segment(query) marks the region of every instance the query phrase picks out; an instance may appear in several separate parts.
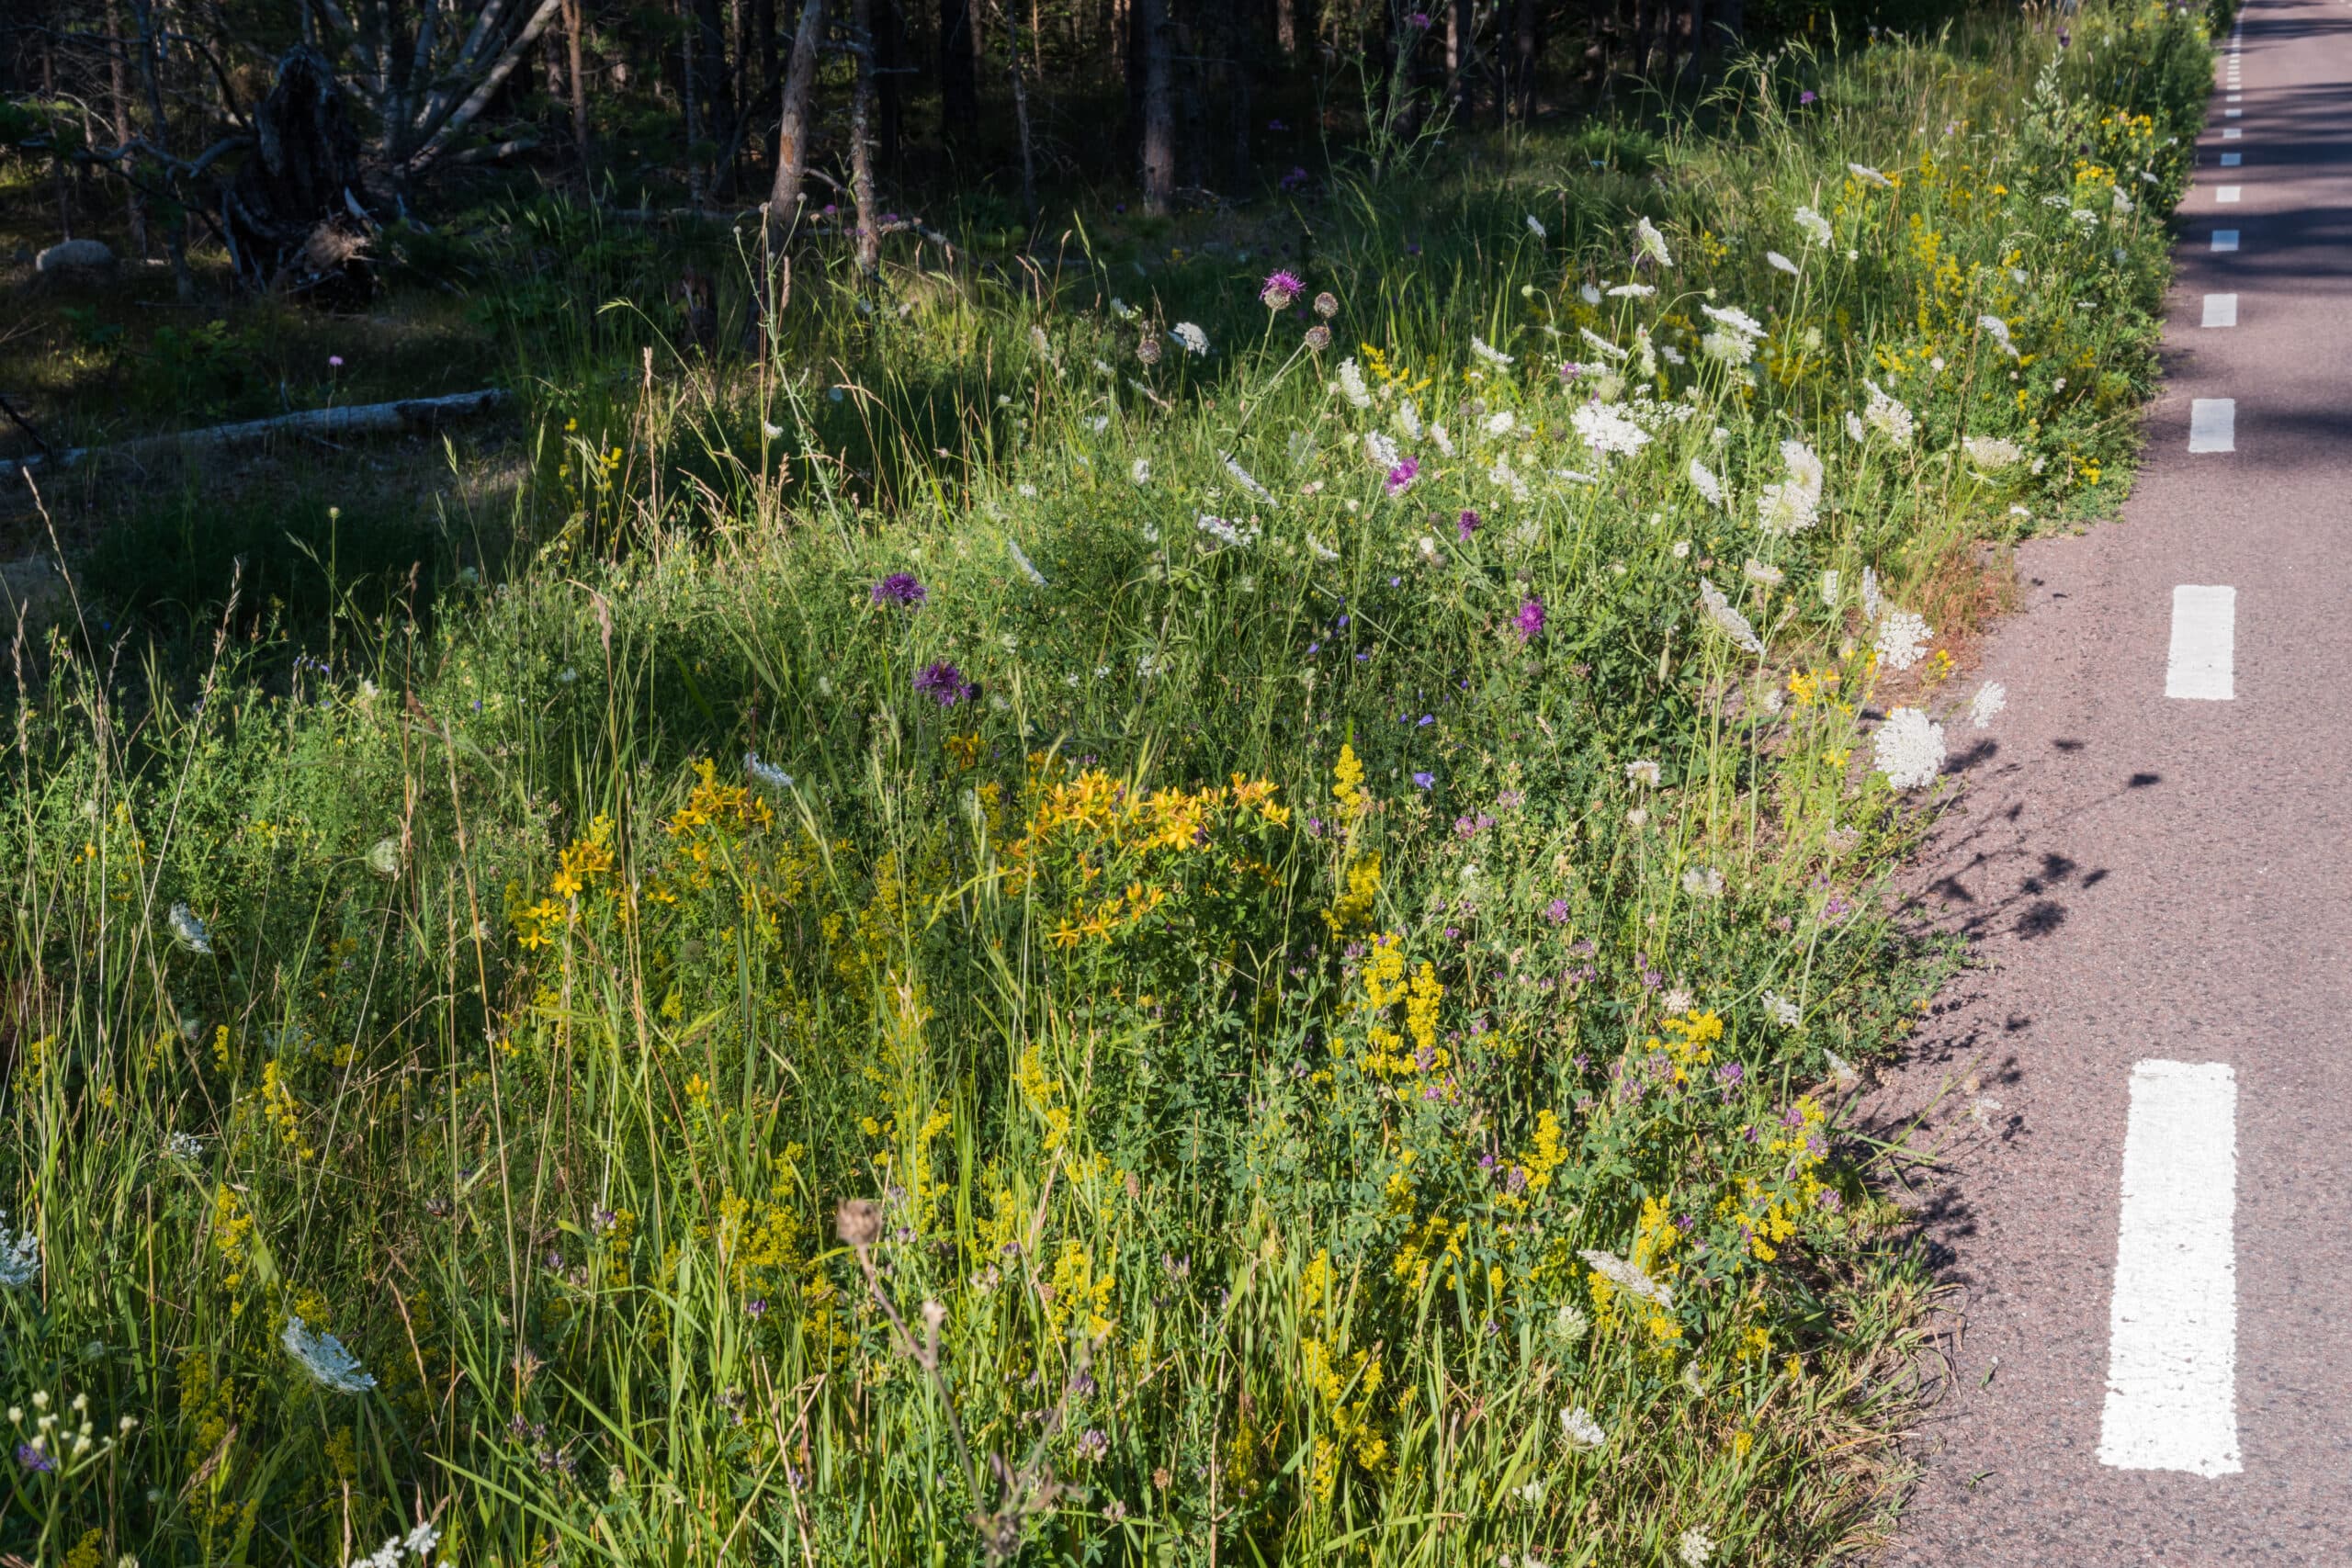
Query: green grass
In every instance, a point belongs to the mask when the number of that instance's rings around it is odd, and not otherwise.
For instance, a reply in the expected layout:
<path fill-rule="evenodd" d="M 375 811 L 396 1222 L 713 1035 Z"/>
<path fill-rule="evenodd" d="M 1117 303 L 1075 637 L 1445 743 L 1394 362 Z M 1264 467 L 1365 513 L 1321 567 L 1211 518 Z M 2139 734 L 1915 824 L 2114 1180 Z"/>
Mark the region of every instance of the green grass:
<path fill-rule="evenodd" d="M 28 671 L 8 740 L 3 1194 L 38 1275 L 1 1295 L 0 1382 L 62 1469 L 12 1468 L 0 1546 L 37 1562 L 347 1562 L 429 1517 L 453 1562 L 744 1561 L 1522 1563 L 1822 1562 L 1881 1539 L 1895 1509 L 1933 1281 L 1841 1119 L 1853 1064 L 1893 1053 L 1951 956 L 1899 926 L 1887 890 L 1933 799 L 1872 769 L 1875 726 L 1902 705 L 1968 724 L 1947 656 L 1882 669 L 1863 587 L 1909 609 L 1973 603 L 1966 547 L 2110 505 L 2151 379 L 2167 232 L 2211 68 L 2202 31 L 2154 9 L 2082 12 L 2070 46 L 2011 20 L 1738 77 L 1698 127 L 1449 149 L 1390 185 L 1345 181 L 1251 235 L 1074 230 L 1058 267 L 864 284 L 804 260 L 779 337 L 755 363 L 678 364 L 657 308 L 548 309 L 535 288 L 491 297 L 537 423 L 530 475 L 505 513 L 437 526 L 514 547 L 422 602 L 347 597 L 299 649 L 244 602 L 182 604 L 224 628 L 193 671 L 64 633 Z M 555 299 L 623 300 L 657 262 L 546 206 L 512 225 L 556 253 Z M 1254 298 L 1277 261 L 1338 299 L 1329 349 Z M 1758 526 L 1799 440 L 1827 470 L 1814 527 Z M 281 1343 L 292 1317 L 349 1347 L 375 1386 L 325 1387 Z M 1752 369 L 1707 356 L 1708 303 L 1759 322 Z M 1627 281 L 1637 217 L 1673 254 L 1636 299 L 1581 294 Z M 1364 451 L 1376 432 L 1422 464 L 1397 495 Z M 1597 409 L 1647 438 L 1627 455 L 1589 450 Z M 895 572 L 921 581 L 921 604 L 876 602 Z"/>

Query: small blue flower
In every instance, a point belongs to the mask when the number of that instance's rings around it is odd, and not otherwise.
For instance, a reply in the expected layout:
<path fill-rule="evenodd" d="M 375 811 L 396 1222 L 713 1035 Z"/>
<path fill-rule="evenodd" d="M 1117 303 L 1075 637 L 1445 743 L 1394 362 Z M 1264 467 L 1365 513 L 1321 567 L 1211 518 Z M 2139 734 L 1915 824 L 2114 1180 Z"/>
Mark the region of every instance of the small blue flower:
<path fill-rule="evenodd" d="M 1434 776 L 1432 773 L 1425 772 L 1416 772 L 1411 776 L 1416 786 L 1425 791 L 1430 790 L 1434 784 Z"/>

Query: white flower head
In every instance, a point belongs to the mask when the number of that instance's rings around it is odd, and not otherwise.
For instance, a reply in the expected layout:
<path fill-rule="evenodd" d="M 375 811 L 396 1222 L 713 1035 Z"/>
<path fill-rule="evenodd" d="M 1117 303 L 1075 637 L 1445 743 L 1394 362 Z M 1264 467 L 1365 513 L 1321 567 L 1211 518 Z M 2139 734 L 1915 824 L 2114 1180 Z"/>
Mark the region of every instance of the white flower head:
<path fill-rule="evenodd" d="M 1138 486 L 1148 483 L 1151 477 L 1151 467 L 1149 461 L 1144 458 L 1136 458 L 1131 466 L 1130 472 L 1131 482 Z"/>
<path fill-rule="evenodd" d="M 1498 412 L 1488 417 L 1482 427 L 1488 437 L 1498 437 L 1509 434 L 1516 427 L 1516 414 L 1511 411 L 1507 409 Z"/>
<path fill-rule="evenodd" d="M 2012 340 L 2009 327 L 2002 318 L 1989 314 L 1979 316 L 1978 326 L 1988 335 L 2013 359 L 2019 359 L 2022 355 Z"/>
<path fill-rule="evenodd" d="M 1862 570 L 1861 593 L 1865 619 L 1874 621 L 1879 617 L 1883 605 L 1883 600 L 1877 578 L 1873 568 L 1866 567 Z"/>
<path fill-rule="evenodd" d="M 1394 468 L 1400 460 L 1400 452 L 1394 439 L 1382 432 L 1368 432 L 1362 440 L 1366 461 L 1385 472 Z"/>
<path fill-rule="evenodd" d="M 1849 163 L 1849 174 L 1865 185 L 1883 188 L 1892 188 L 1894 182 L 1877 169 L 1857 163 Z"/>
<path fill-rule="evenodd" d="M 175 903 L 168 911 L 167 921 L 173 939 L 185 949 L 200 954 L 210 955 L 214 952 L 208 931 L 201 920 L 193 914 L 188 905 L 185 901 Z"/>
<path fill-rule="evenodd" d="M 0 1224 L 0 1289 L 28 1289 L 38 1280 L 42 1264 L 40 1239 L 29 1229 L 12 1233 L 6 1224 Z M 0 1212 L 0 1221 L 6 1221 L 6 1212 Z"/>
<path fill-rule="evenodd" d="M 1221 451 L 1219 455 L 1221 462 L 1228 473 L 1250 493 L 1262 502 L 1272 503 L 1275 499 L 1270 491 L 1253 477 L 1232 455 Z M 1043 586 L 1043 578 L 1037 578 L 1038 585 Z"/>
<path fill-rule="evenodd" d="M 1839 602 L 1840 574 L 1836 569 L 1823 570 L 1819 585 L 1820 599 L 1826 608 L 1835 609 Z"/>
<path fill-rule="evenodd" d="M 1927 644 L 1933 635 L 1931 628 L 1917 613 L 1894 608 L 1881 620 L 1874 645 L 1880 662 L 1884 666 L 1897 671 L 1905 671 L 1917 664 L 1925 656 Z"/>
<path fill-rule="evenodd" d="M 1792 536 L 1812 528 L 1818 521 L 1825 471 L 1818 456 L 1803 442 L 1790 438 L 1780 445 L 1787 479 L 1765 487 L 1758 497 L 1758 521 L 1764 532 L 1776 536 Z"/>
<path fill-rule="evenodd" d="M 1714 867 L 1699 867 L 1687 870 L 1683 874 L 1680 885 L 1684 893 L 1691 897 L 1718 898 L 1724 895 L 1725 884 L 1722 872 Z"/>
<path fill-rule="evenodd" d="M 1177 322 L 1170 333 L 1181 346 L 1194 356 L 1206 356 L 1210 348 L 1209 341 L 1204 330 L 1194 322 Z"/>
<path fill-rule="evenodd" d="M 1611 287 L 1606 292 L 1608 298 L 1622 299 L 1640 299 L 1653 297 L 1657 291 L 1653 286 L 1632 282 Z"/>
<path fill-rule="evenodd" d="M 1651 437 L 1635 422 L 1609 405 L 1589 401 L 1576 410 L 1570 420 L 1581 442 L 1597 456 L 1632 455 L 1647 444 Z"/>
<path fill-rule="evenodd" d="M 1749 557 L 1743 565 L 1743 577 L 1750 583 L 1770 589 L 1781 585 L 1785 580 L 1785 574 L 1781 570 Z"/>
<path fill-rule="evenodd" d="M 1202 513 L 1196 519 L 1196 526 L 1202 531 L 1211 534 L 1229 547 L 1245 547 L 1254 543 L 1261 536 L 1261 529 L 1255 525 L 1242 527 L 1227 519 Z"/>
<path fill-rule="evenodd" d="M 1765 650 L 1763 643 L 1747 620 L 1710 580 L 1702 577 L 1701 583 L 1702 604 L 1710 620 L 1738 647 L 1751 654 L 1761 656 Z"/>
<path fill-rule="evenodd" d="M 333 1334 L 311 1332 L 299 1316 L 289 1316 L 280 1340 L 289 1356 L 322 1387 L 333 1393 L 356 1394 L 375 1387 L 377 1382 Z"/>
<path fill-rule="evenodd" d="M 2007 705 L 2006 687 L 2001 682 L 1986 682 L 1980 686 L 1970 704 L 1970 713 L 1973 728 L 1982 730 L 1989 728 L 1994 717 L 2005 710 Z"/>
<path fill-rule="evenodd" d="M 1527 214 L 1524 219 L 1525 226 L 1532 235 L 1541 242 L 1548 239 L 1548 233 L 1544 225 L 1532 214 Z"/>
<path fill-rule="evenodd" d="M 165 1136 L 164 1147 L 166 1156 L 184 1161 L 192 1161 L 201 1158 L 203 1154 L 203 1142 L 195 1135 L 181 1130 L 175 1130 Z"/>
<path fill-rule="evenodd" d="M 1285 446 L 1286 457 L 1294 470 L 1303 469 L 1310 466 L 1317 454 L 1317 444 L 1312 435 L 1303 431 L 1294 430 L 1287 436 Z"/>
<path fill-rule="evenodd" d="M 1995 472 L 2014 465 L 2022 459 L 2024 454 L 2020 446 L 2006 438 L 1968 436 L 1963 438 L 1962 447 L 1970 461 L 1987 472 Z"/>
<path fill-rule="evenodd" d="M 1606 1432 L 1585 1406 L 1561 1409 L 1559 1416 L 1564 1440 L 1572 1450 L 1581 1452 L 1592 1451 L 1605 1446 L 1608 1440 Z"/>
<path fill-rule="evenodd" d="M 1812 243 L 1825 245 L 1829 243 L 1833 236 L 1832 227 L 1828 220 L 1810 207 L 1801 205 L 1795 209 L 1794 220 L 1797 225 Z"/>
<path fill-rule="evenodd" d="M 1495 368 L 1507 368 L 1515 362 L 1514 356 L 1504 354 L 1486 343 L 1477 334 L 1473 333 L 1470 338 L 1470 344 L 1473 355 L 1482 362 Z"/>
<path fill-rule="evenodd" d="M 791 775 L 780 768 L 762 761 L 755 751 L 746 751 L 743 761 L 746 775 L 755 786 L 773 794 L 782 794 L 794 788 L 794 781 Z"/>
<path fill-rule="evenodd" d="M 1618 345 L 1585 328 L 1579 328 L 1579 334 L 1589 345 L 1612 362 L 1621 363 L 1628 357 L 1630 351 Z"/>
<path fill-rule="evenodd" d="M 1589 306 L 1599 306 L 1602 298 L 1601 290 L 1594 284 L 1588 282 L 1579 287 L 1579 298 Z"/>
<path fill-rule="evenodd" d="M 1915 428 L 1914 417 L 1908 407 L 1892 397 L 1874 381 L 1866 378 L 1864 383 L 1871 397 L 1863 415 L 1864 421 L 1898 446 L 1908 446 Z"/>
<path fill-rule="evenodd" d="M 368 868 L 376 875 L 389 880 L 399 876 L 401 867 L 401 842 L 397 835 L 387 835 L 372 844 L 366 858 Z"/>
<path fill-rule="evenodd" d="M 1849 409 L 1843 415 L 1844 430 L 1849 440 L 1858 445 L 1865 443 L 1868 437 L 1867 428 L 1859 414 Z"/>
<path fill-rule="evenodd" d="M 1654 1279 L 1637 1265 L 1605 1250 L 1587 1249 L 1579 1252 L 1579 1256 L 1594 1272 L 1614 1287 L 1639 1298 L 1650 1301 L 1669 1312 L 1672 1307 L 1672 1292 L 1667 1285 Z"/>
<path fill-rule="evenodd" d="M 1682 1532 L 1678 1540 L 1677 1551 L 1679 1562 L 1687 1568 L 1706 1568 L 1717 1548 L 1714 1539 L 1700 1529 L 1693 1527 Z"/>
<path fill-rule="evenodd" d="M 1724 491 L 1720 479 L 1701 461 L 1694 457 L 1690 462 L 1687 472 L 1690 483 L 1710 504 L 1720 509 L 1724 505 Z"/>
<path fill-rule="evenodd" d="M 1659 763 L 1654 760 L 1639 759 L 1624 763 L 1624 772 L 1628 784 L 1655 787 L 1661 782 L 1662 771 Z"/>
<path fill-rule="evenodd" d="M 1342 360 L 1336 372 L 1336 385 L 1342 397 L 1352 406 L 1360 410 L 1369 408 L 1373 401 L 1372 394 L 1356 360 L 1351 356 Z"/>
<path fill-rule="evenodd" d="M 1768 1016 L 1780 1027 L 1792 1029 L 1797 1027 L 1802 1020 L 1802 1012 L 1797 1003 L 1771 989 L 1767 989 L 1761 993 L 1760 1000 Z"/>
<path fill-rule="evenodd" d="M 401 1543 L 405 1551 L 413 1556 L 422 1558 L 430 1554 L 439 1543 L 440 1532 L 430 1520 L 417 1524 Z"/>
<path fill-rule="evenodd" d="M 1800 267 L 1790 258 L 1778 251 L 1767 250 L 1766 254 L 1767 263 L 1774 268 L 1794 276 L 1800 273 Z"/>
<path fill-rule="evenodd" d="M 1637 220 L 1634 233 L 1637 259 L 1645 258 L 1665 268 L 1671 269 L 1674 265 L 1664 236 L 1645 215 Z"/>
<path fill-rule="evenodd" d="M 1400 400 L 1392 416 L 1392 422 L 1399 434 L 1408 440 L 1419 441 L 1425 438 L 1425 431 L 1416 404 L 1413 400 L 1408 398 Z"/>
<path fill-rule="evenodd" d="M 1939 773 L 1947 754 L 1943 728 L 1917 707 L 1906 706 L 1894 709 L 1878 729 L 1873 739 L 1874 763 L 1894 788 L 1917 789 L 1932 784 Z"/>
<path fill-rule="evenodd" d="M 1027 556 L 1016 540 L 1008 536 L 1006 542 L 1008 554 L 1021 576 L 1034 586 L 1042 588 L 1046 586 L 1046 579 Z"/>

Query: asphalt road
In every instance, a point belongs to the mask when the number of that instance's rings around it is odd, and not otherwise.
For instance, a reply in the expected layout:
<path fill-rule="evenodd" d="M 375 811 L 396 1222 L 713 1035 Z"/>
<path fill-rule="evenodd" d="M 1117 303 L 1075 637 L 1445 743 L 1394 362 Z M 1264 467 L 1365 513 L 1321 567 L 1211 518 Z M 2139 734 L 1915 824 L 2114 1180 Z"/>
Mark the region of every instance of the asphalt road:
<path fill-rule="evenodd" d="M 1984 675 L 2007 683 L 2010 705 L 1985 738 L 1954 729 L 1966 795 L 1939 835 L 1924 900 L 1989 962 L 1962 979 L 1926 1024 L 1921 1055 L 1874 1097 L 1871 1112 L 1890 1123 L 1931 1106 L 1913 1143 L 1940 1153 L 1911 1174 L 1956 1292 L 1951 1385 L 1914 1444 L 1925 1472 L 1886 1563 L 1942 1565 L 2352 1563 L 2352 0 L 2253 0 L 2222 66 L 2195 186 L 2183 205 L 2165 394 L 2149 415 L 2146 465 L 2120 522 L 2020 552 L 2025 606 L 1987 646 Z"/>

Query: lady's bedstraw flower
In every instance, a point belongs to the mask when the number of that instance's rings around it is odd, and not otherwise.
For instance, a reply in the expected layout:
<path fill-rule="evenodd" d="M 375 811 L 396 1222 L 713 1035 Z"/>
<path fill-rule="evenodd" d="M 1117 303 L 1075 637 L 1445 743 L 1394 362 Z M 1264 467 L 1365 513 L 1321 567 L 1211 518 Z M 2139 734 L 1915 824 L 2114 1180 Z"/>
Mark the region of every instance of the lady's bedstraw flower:
<path fill-rule="evenodd" d="M 1892 711 L 1873 737 L 1874 765 L 1895 789 L 1915 789 L 1931 784 L 1940 772 L 1946 754 L 1944 729 L 1917 707 L 1904 706 Z"/>
<path fill-rule="evenodd" d="M 1652 262 L 1663 268 L 1671 269 L 1674 265 L 1664 236 L 1645 215 L 1637 220 L 1634 232 L 1635 247 L 1634 260 L 1637 265 L 1645 261 Z"/>
<path fill-rule="evenodd" d="M 291 1359 L 322 1387 L 333 1393 L 356 1394 L 376 1387 L 376 1380 L 333 1334 L 311 1332 L 299 1316 L 289 1316 L 280 1340 Z"/>
<path fill-rule="evenodd" d="M 897 572 L 888 575 L 873 584 L 870 590 L 870 602 L 876 606 L 888 604 L 916 606 L 923 604 L 927 599 L 927 588 L 910 573 Z"/>
<path fill-rule="evenodd" d="M 1287 310 L 1305 290 L 1305 284 L 1297 276 L 1285 269 L 1279 269 L 1266 276 L 1260 294 L 1261 300 L 1269 310 L 1278 311 Z"/>
<path fill-rule="evenodd" d="M 193 913 L 186 901 L 172 905 L 167 916 L 168 927 L 175 941 L 187 951 L 205 955 L 211 955 L 214 951 L 206 927 Z"/>
<path fill-rule="evenodd" d="M 1547 611 L 1540 597 L 1532 596 L 1522 603 L 1513 618 L 1513 626 L 1522 643 L 1531 642 L 1543 634 L 1546 624 Z"/>
<path fill-rule="evenodd" d="M 978 695 L 978 687 L 967 681 L 958 667 L 952 662 L 942 660 L 927 665 L 914 677 L 914 687 L 918 694 L 931 697 L 944 708 L 955 706 L 958 702 L 971 700 Z"/>

